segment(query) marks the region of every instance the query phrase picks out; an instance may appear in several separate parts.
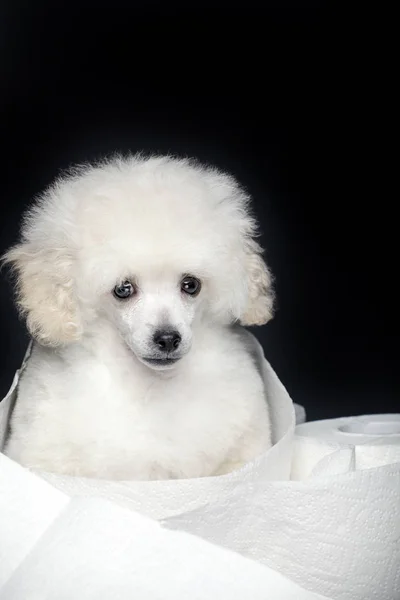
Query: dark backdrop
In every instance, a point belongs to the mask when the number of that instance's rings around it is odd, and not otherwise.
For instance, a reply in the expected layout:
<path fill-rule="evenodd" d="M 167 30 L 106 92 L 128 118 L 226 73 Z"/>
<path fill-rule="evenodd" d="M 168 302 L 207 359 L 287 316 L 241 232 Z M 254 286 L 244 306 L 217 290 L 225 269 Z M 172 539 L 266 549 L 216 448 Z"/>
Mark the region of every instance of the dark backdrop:
<path fill-rule="evenodd" d="M 276 277 L 278 311 L 273 322 L 257 331 L 267 356 L 295 401 L 304 404 L 311 419 L 362 413 L 400 410 L 399 389 L 397 319 L 397 229 L 395 204 L 396 192 L 387 193 L 386 184 L 392 168 L 386 148 L 391 136 L 390 102 L 393 76 L 387 70 L 391 36 L 378 24 L 378 17 L 329 10 L 324 2 L 294 7 L 282 2 L 279 9 L 250 2 L 238 6 L 204 2 L 183 7 L 170 0 L 166 6 L 156 2 L 54 2 L 3 1 L 0 26 L 1 62 L 1 208 L 0 251 L 16 240 L 22 209 L 67 165 L 114 151 L 150 150 L 192 155 L 233 172 L 252 194 L 262 227 L 268 260 Z M 26 347 L 26 337 L 12 304 L 10 284 L 2 277 L 0 286 L 1 342 L 0 398 L 5 394 Z M 377 32 L 384 34 L 378 43 Z"/>

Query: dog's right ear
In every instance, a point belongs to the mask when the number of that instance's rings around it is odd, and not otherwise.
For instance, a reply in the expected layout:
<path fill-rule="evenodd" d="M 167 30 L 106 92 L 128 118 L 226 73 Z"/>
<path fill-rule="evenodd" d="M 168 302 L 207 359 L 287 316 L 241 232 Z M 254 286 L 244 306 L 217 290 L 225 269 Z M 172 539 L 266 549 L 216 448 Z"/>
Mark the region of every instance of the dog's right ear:
<path fill-rule="evenodd" d="M 55 346 L 67 343 L 79 339 L 80 335 L 80 321 L 78 313 L 78 309 L 73 287 L 72 270 L 73 263 L 71 254 L 64 248 L 39 248 L 28 242 L 22 242 L 9 250 L 2 258 L 3 264 L 10 266 L 15 276 L 16 281 L 17 303 L 22 314 L 26 319 L 27 327 L 31 335 L 44 345 Z"/>
<path fill-rule="evenodd" d="M 274 299 L 274 293 L 272 287 L 272 276 L 262 256 L 262 249 L 254 239 L 246 240 L 245 248 L 248 295 L 247 304 L 244 312 L 240 317 L 241 325 L 248 326 L 264 325 L 273 317 Z"/>

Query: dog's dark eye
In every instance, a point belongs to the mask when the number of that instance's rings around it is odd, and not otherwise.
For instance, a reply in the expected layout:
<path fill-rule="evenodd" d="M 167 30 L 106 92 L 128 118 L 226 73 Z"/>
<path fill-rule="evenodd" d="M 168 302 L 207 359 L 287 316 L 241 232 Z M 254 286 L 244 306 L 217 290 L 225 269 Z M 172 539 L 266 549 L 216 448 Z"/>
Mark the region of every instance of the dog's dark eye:
<path fill-rule="evenodd" d="M 181 284 L 181 290 L 185 293 L 192 296 L 195 296 L 199 294 L 201 288 L 201 284 L 199 280 L 197 278 L 190 276 L 186 276 L 182 279 Z"/>
<path fill-rule="evenodd" d="M 131 282 L 127 281 L 124 281 L 124 282 L 116 286 L 115 287 L 113 291 L 114 296 L 119 299 L 124 299 L 128 298 L 134 294 L 135 293 L 135 289 Z"/>

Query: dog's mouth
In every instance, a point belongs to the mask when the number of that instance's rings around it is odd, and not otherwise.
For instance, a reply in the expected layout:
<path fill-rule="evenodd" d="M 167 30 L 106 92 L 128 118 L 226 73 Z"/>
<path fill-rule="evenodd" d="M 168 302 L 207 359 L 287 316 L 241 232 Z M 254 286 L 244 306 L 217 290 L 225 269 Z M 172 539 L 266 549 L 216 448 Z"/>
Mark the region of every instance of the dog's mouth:
<path fill-rule="evenodd" d="M 166 369 L 171 368 L 179 361 L 181 357 L 168 357 L 162 358 L 146 357 L 142 357 L 142 361 L 152 368 L 159 369 Z"/>

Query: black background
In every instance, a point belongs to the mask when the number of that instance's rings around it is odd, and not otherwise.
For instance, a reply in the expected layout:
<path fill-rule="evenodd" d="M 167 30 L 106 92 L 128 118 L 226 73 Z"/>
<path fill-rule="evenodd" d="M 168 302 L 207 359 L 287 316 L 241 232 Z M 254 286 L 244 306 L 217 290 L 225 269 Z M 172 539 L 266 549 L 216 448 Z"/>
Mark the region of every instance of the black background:
<path fill-rule="evenodd" d="M 0 27 L 1 73 L 1 252 L 16 240 L 22 210 L 65 166 L 116 151 L 153 150 L 195 156 L 234 173 L 251 192 L 262 227 L 268 261 L 276 277 L 278 311 L 273 322 L 257 332 L 267 356 L 294 400 L 305 405 L 310 419 L 373 412 L 399 411 L 397 255 L 397 186 L 389 190 L 388 182 L 394 169 L 390 149 L 394 144 L 392 104 L 396 78 L 388 63 L 391 53 L 390 14 L 384 24 L 379 15 L 331 9 L 328 4 L 281 3 L 276 6 L 248 2 L 238 6 L 216 2 L 200 4 L 112 2 L 20 2 L 2 2 Z M 3 275 L 0 285 L 1 319 L 1 358 L 0 397 L 4 395 L 25 351 L 26 337 L 13 307 L 10 284 Z"/>

